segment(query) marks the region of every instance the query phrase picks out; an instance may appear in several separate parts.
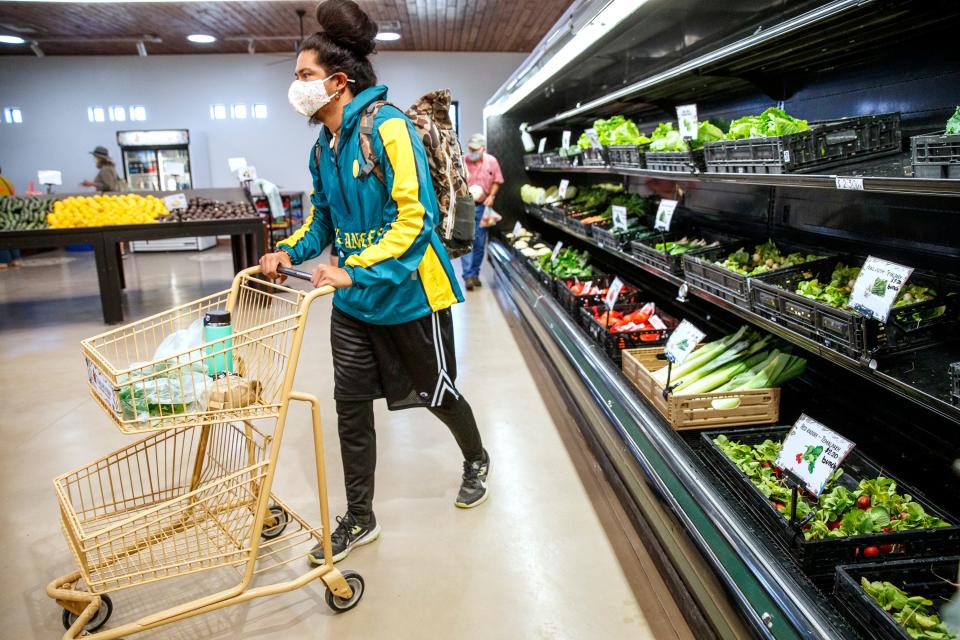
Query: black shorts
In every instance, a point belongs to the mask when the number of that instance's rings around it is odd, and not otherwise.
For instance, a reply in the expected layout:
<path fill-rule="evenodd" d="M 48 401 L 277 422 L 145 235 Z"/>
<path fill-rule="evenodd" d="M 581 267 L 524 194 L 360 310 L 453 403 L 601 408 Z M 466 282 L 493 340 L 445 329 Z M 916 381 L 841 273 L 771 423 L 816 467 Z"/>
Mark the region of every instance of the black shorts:
<path fill-rule="evenodd" d="M 331 324 L 331 340 L 335 381 L 334 399 L 346 401 L 362 401 L 385 398 L 390 410 L 414 407 L 439 407 L 447 401 L 459 400 L 459 393 L 455 387 L 456 365 L 452 316 L 450 309 L 442 310 L 413 321 L 396 325 L 374 325 L 359 320 L 334 307 Z"/>

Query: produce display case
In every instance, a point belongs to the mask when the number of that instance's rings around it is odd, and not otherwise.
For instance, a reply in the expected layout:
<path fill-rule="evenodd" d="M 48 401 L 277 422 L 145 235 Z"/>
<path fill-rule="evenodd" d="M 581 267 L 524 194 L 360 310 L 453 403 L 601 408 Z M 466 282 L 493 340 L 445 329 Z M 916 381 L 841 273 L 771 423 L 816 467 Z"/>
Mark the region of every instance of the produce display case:
<path fill-rule="evenodd" d="M 523 155 L 523 161 L 524 165 L 528 168 L 533 169 L 541 168 L 545 166 L 543 161 L 542 154 L 536 153 L 532 153 Z"/>
<path fill-rule="evenodd" d="M 677 173 L 698 173 L 706 170 L 704 151 L 700 149 L 683 152 L 645 152 L 645 162 L 647 170 Z"/>
<path fill-rule="evenodd" d="M 578 296 L 571 291 L 570 286 L 577 281 L 573 279 L 567 279 L 556 284 L 555 297 L 563 309 L 578 323 L 583 323 L 583 318 L 579 310 L 582 308 L 602 305 L 604 301 L 605 291 L 617 276 L 596 273 L 590 278 L 583 278 L 580 282 L 589 282 L 601 289 L 604 293 Z M 639 299 L 642 294 L 641 290 L 632 284 L 625 282 L 618 300 L 621 304 L 627 306 L 639 304 Z"/>
<path fill-rule="evenodd" d="M 612 145 L 607 148 L 610 166 L 628 168 L 644 168 L 645 164 L 645 150 L 648 145 Z"/>
<path fill-rule="evenodd" d="M 693 232 L 674 231 L 664 234 L 656 233 L 645 238 L 632 240 L 629 244 L 630 254 L 637 260 L 667 273 L 678 275 L 683 274 L 683 256 L 687 254 L 695 254 L 701 251 L 713 248 L 694 249 L 681 254 L 673 255 L 655 248 L 657 243 L 675 241 L 684 237 L 700 238 L 705 240 L 709 243 L 717 242 L 726 245 L 744 241 L 739 238 L 730 235 L 708 230 Z"/>
<path fill-rule="evenodd" d="M 941 133 L 911 137 L 910 142 L 914 176 L 918 178 L 947 179 L 960 179 L 960 134 L 945 135 Z"/>
<path fill-rule="evenodd" d="M 749 248 L 749 243 L 733 243 L 702 251 L 683 254 L 682 262 L 685 281 L 692 285 L 719 297 L 747 310 L 751 310 L 750 284 L 753 277 L 742 274 L 719 265 L 715 261 L 741 248 Z M 782 273 L 790 271 L 808 271 L 828 258 L 812 261 L 799 265 L 777 269 L 768 273 Z M 777 244 L 783 253 L 787 254 L 795 252 L 807 253 L 806 249 L 787 243 Z"/>
<path fill-rule="evenodd" d="M 585 328 L 588 334 L 601 348 L 607 356 L 617 364 L 621 362 L 623 350 L 637 347 L 643 345 L 656 345 L 664 343 L 673 329 L 677 326 L 678 322 L 675 318 L 657 309 L 656 314 L 663 322 L 666 328 L 662 329 L 650 328 L 636 331 L 622 332 L 614 332 L 595 318 L 594 311 L 602 311 L 606 308 L 599 305 L 580 308 L 581 325 Z M 636 302 L 631 304 L 617 304 L 613 309 L 622 313 L 632 312 L 642 307 L 644 303 Z"/>
<path fill-rule="evenodd" d="M 835 568 L 839 565 L 854 565 L 874 561 L 878 556 L 864 551 L 869 548 L 882 549 L 889 552 L 880 554 L 888 559 L 936 557 L 956 552 L 960 547 L 960 519 L 932 504 L 921 492 L 900 480 L 856 449 L 850 453 L 841 466 L 844 472 L 838 479 L 839 484 L 851 490 L 862 480 L 884 476 L 896 481 L 898 493 L 910 495 L 929 514 L 940 518 L 953 525 L 948 527 L 885 532 L 809 541 L 782 515 L 713 441 L 720 434 L 743 444 L 754 445 L 768 439 L 782 443 L 790 427 L 775 427 L 744 430 L 715 430 L 702 433 L 701 451 L 716 473 L 731 489 L 753 516 L 796 562 L 800 569 L 818 585 L 827 588 L 833 583 Z"/>
<path fill-rule="evenodd" d="M 710 142 L 704 148 L 707 172 L 758 173 L 784 173 L 822 170 L 880 155 L 901 152 L 901 122 L 899 113 L 887 113 L 811 123 L 809 130 L 782 136 Z"/>
<path fill-rule="evenodd" d="M 879 640 L 914 640 L 911 635 L 863 589 L 860 579 L 865 578 L 871 582 L 888 582 L 901 589 L 911 597 L 918 596 L 931 600 L 934 604 L 927 609 L 934 613 L 939 613 L 940 606 L 951 598 L 958 590 L 948 581 L 956 577 L 960 556 L 955 555 L 924 559 L 877 563 L 838 567 L 835 576 L 834 595 L 841 608 L 846 611 L 864 635 Z"/>
<path fill-rule="evenodd" d="M 852 310 L 838 308 L 795 292 L 797 285 L 814 277 L 827 284 L 839 260 L 831 259 L 814 264 L 807 269 L 771 272 L 751 278 L 750 292 L 753 311 L 847 356 L 867 359 L 897 354 L 934 345 L 955 335 L 960 327 L 960 282 L 953 277 L 915 271 L 907 282 L 932 288 L 939 293 L 936 299 L 894 308 L 886 324 L 867 318 Z M 854 259 L 844 264 L 856 264 L 858 259 Z"/>
<path fill-rule="evenodd" d="M 683 395 L 671 394 L 664 396 L 663 387 L 651 374 L 667 365 L 663 348 L 651 348 L 629 349 L 623 351 L 622 367 L 624 375 L 642 395 L 676 430 L 696 430 L 724 425 L 739 426 L 775 423 L 779 418 L 780 388 L 768 388 L 723 392 L 713 392 Z M 714 401 L 736 399 L 736 406 L 720 408 L 714 407 Z"/>

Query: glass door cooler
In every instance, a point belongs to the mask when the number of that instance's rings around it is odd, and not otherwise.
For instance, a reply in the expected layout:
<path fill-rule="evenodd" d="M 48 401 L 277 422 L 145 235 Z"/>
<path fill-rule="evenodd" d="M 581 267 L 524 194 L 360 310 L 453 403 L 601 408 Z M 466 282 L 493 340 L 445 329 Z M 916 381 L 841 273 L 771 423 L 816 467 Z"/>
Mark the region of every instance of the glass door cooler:
<path fill-rule="evenodd" d="M 121 131 L 117 133 L 118 144 L 121 149 L 124 173 L 129 188 L 133 191 L 176 191 L 193 188 L 192 182 L 189 149 L 189 130 L 148 130 L 146 131 Z"/>

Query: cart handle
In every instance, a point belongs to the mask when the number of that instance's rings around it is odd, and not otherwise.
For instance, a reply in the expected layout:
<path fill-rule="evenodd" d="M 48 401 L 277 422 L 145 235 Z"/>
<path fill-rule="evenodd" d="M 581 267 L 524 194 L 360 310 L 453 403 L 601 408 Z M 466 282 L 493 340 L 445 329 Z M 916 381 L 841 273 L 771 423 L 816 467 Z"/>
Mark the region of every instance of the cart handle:
<path fill-rule="evenodd" d="M 277 272 L 284 275 L 304 280 L 309 282 L 312 281 L 312 274 L 307 272 L 295 269 L 284 267 L 280 266 L 282 267 L 278 267 Z"/>

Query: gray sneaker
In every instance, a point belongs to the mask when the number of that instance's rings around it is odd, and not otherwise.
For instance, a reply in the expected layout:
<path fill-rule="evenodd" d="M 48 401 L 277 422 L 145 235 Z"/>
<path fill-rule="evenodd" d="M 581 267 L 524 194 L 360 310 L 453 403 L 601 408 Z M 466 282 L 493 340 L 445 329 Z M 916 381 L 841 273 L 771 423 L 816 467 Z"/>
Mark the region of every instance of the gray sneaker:
<path fill-rule="evenodd" d="M 488 496 L 488 490 L 486 485 L 490 464 L 489 454 L 484 449 L 482 460 L 463 463 L 464 470 L 462 478 L 462 483 L 455 504 L 458 508 L 473 508 L 484 502 Z"/>
<path fill-rule="evenodd" d="M 350 551 L 356 547 L 371 543 L 379 537 L 380 528 L 373 513 L 367 523 L 361 524 L 353 514 L 348 511 L 344 516 L 336 518 L 338 526 L 331 536 L 332 548 L 332 562 L 336 563 L 349 555 Z M 311 563 L 318 565 L 324 564 L 324 556 L 322 544 L 318 544 L 310 552 L 308 556 Z"/>

